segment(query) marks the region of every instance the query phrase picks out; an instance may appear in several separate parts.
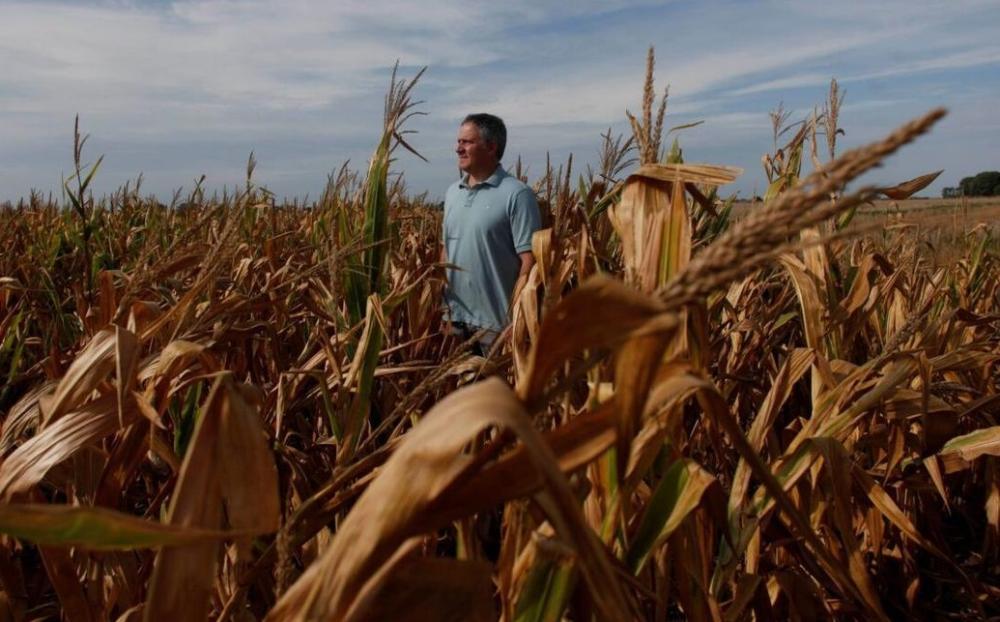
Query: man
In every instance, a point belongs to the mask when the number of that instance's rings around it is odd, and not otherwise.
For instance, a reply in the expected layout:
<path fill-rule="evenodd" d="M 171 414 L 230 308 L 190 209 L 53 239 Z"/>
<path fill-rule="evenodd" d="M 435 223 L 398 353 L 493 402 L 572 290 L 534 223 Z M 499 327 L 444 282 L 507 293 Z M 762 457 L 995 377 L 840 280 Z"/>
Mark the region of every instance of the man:
<path fill-rule="evenodd" d="M 456 151 L 461 178 L 450 187 L 445 195 L 443 233 L 443 260 L 458 266 L 447 270 L 448 285 L 445 296 L 454 332 L 464 339 L 485 328 L 488 332 L 479 341 L 480 353 L 485 353 L 508 322 L 511 297 L 518 280 L 526 278 L 535 261 L 531 251 L 532 234 L 540 228 L 540 212 L 533 191 L 525 184 L 506 173 L 500 163 L 506 144 L 506 129 L 502 120 L 494 115 L 481 113 L 467 115 L 459 128 Z"/>

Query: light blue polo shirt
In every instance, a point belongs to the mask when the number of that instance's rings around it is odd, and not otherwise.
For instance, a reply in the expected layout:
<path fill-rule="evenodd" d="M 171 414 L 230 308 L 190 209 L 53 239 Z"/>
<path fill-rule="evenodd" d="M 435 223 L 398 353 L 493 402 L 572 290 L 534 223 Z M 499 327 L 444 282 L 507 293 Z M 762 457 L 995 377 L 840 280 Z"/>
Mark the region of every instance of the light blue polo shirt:
<path fill-rule="evenodd" d="M 499 167 L 489 178 L 473 187 L 467 185 L 467 176 L 452 185 L 447 191 L 444 204 L 443 237 L 448 262 L 461 268 L 447 270 L 448 285 L 445 295 L 452 321 L 463 322 L 472 327 L 500 331 L 508 324 L 511 294 L 520 270 L 519 252 L 531 251 L 532 234 L 541 227 L 538 203 L 531 188 Z"/>

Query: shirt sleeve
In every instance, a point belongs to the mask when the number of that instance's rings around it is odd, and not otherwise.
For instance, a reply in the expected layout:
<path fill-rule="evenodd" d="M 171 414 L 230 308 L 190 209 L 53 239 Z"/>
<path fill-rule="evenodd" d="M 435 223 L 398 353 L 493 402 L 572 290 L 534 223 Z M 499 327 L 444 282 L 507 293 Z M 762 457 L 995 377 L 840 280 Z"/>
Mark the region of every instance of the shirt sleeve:
<path fill-rule="evenodd" d="M 511 231 L 516 253 L 529 252 L 532 248 L 532 235 L 541 228 L 540 210 L 535 196 L 531 188 L 523 188 L 513 198 L 510 215 Z"/>

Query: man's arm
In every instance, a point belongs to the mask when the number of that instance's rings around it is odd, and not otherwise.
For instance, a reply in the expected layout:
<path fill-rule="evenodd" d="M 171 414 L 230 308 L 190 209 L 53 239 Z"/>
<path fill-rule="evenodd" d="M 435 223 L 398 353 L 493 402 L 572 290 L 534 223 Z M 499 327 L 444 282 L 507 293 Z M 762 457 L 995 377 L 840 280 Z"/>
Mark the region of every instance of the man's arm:
<path fill-rule="evenodd" d="M 531 270 L 535 263 L 535 259 L 531 251 L 528 251 L 519 253 L 520 265 L 520 269 L 518 277 L 514 287 L 511 299 L 511 305 L 515 304 L 522 290 L 526 283 Z"/>
<path fill-rule="evenodd" d="M 536 261 L 531 250 L 533 234 L 541 228 L 540 210 L 534 194 L 531 189 L 526 187 L 515 195 L 509 215 L 512 233 L 515 243 L 515 248 L 520 261 L 519 273 L 512 293 L 511 304 L 515 304 L 521 292 Z"/>
<path fill-rule="evenodd" d="M 519 278 L 526 278 L 530 272 L 535 263 L 535 259 L 532 252 L 533 251 L 519 252 L 520 264 Z"/>
<path fill-rule="evenodd" d="M 445 297 L 445 292 L 442 290 L 442 297 L 440 301 L 440 309 L 442 313 L 442 333 L 446 336 L 453 334 L 453 329 L 449 309 Z M 441 264 L 447 264 L 447 249 L 445 243 L 447 235 L 444 218 L 442 216 L 441 237 L 438 244 L 439 248 L 438 259 Z M 447 287 L 447 270 L 441 269 L 439 273 L 446 281 L 445 290 Z M 442 212 L 445 206 L 442 203 Z"/>

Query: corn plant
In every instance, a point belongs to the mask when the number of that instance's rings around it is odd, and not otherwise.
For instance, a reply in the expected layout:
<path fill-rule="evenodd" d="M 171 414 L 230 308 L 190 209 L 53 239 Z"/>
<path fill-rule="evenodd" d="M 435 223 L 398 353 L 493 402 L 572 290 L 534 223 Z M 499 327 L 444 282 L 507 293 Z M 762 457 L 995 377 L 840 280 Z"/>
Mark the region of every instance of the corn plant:
<path fill-rule="evenodd" d="M 819 121 L 802 123 L 786 147 L 768 157 L 772 188 L 765 202 L 744 210 L 717 198 L 738 170 L 692 163 L 661 144 L 666 97 L 654 115 L 652 54 L 632 138 L 604 136 L 599 170 L 573 184 L 573 162 L 548 166 L 532 182 L 551 218 L 534 240 L 535 266 L 513 304 L 509 338 L 486 360 L 441 331 L 440 209 L 393 182 L 394 148 L 412 148 L 403 125 L 413 113 L 413 81 L 391 80 L 383 127 L 366 174 L 340 168 L 316 202 L 281 204 L 248 174 L 246 187 L 211 198 L 197 186 L 166 204 L 139 195 L 137 182 L 96 201 L 85 192 L 96 167 L 79 166 L 75 191 L 100 268 L 73 243 L 82 213 L 39 195 L 0 210 L 0 336 L 0 612 L 9 619 L 560 620 L 982 619 L 997 615 L 1000 509 L 997 316 L 1000 255 L 993 226 L 970 210 L 966 226 L 945 235 L 932 214 L 901 222 L 869 207 L 883 196 L 901 202 L 933 179 L 924 175 L 890 188 L 844 187 L 928 130 L 945 112 L 936 109 L 862 148 L 818 157 Z M 776 113 L 774 152 L 789 117 Z M 91 269 L 94 282 L 83 289 L 78 275 Z"/>

